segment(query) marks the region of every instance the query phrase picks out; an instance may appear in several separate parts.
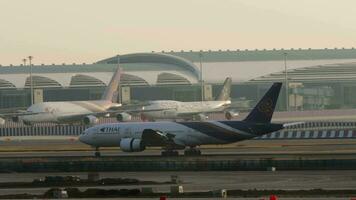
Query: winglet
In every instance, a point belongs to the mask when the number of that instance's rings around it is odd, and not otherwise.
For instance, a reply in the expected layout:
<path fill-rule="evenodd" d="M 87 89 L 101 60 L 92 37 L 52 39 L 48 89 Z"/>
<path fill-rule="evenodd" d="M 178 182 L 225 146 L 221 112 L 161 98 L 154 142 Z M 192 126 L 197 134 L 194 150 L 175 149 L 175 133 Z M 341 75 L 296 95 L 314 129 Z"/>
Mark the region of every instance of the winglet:
<path fill-rule="evenodd" d="M 245 119 L 243 121 L 249 122 L 260 123 L 270 123 L 278 98 L 282 84 L 283 83 L 277 82 L 276 81 L 258 103 Z"/>

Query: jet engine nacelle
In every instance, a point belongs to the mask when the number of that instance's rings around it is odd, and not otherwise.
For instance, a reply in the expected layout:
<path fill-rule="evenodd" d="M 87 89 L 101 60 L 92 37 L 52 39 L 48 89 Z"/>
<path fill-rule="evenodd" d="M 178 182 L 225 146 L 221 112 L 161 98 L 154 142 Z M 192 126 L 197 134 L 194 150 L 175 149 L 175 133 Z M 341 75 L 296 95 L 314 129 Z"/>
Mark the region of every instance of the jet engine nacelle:
<path fill-rule="evenodd" d="M 238 116 L 240 114 L 238 112 L 231 110 L 230 111 L 226 111 L 225 114 L 225 118 L 228 120 L 230 120 Z"/>
<path fill-rule="evenodd" d="M 140 152 L 145 150 L 145 147 L 141 139 L 129 138 L 122 138 L 120 142 L 120 147 L 122 151 L 127 152 Z"/>
<path fill-rule="evenodd" d="M 5 123 L 5 119 L 1 118 L 0 119 L 0 125 L 4 125 Z"/>
<path fill-rule="evenodd" d="M 124 113 L 120 113 L 116 115 L 116 117 L 117 121 L 122 122 L 131 121 L 132 117 L 130 114 L 123 112 Z"/>
<path fill-rule="evenodd" d="M 194 120 L 200 121 L 204 121 L 208 119 L 208 116 L 203 114 L 199 114 L 194 116 Z"/>
<path fill-rule="evenodd" d="M 96 117 L 92 115 L 91 115 L 84 117 L 83 122 L 85 125 L 94 125 L 98 123 L 99 121 L 100 120 Z"/>

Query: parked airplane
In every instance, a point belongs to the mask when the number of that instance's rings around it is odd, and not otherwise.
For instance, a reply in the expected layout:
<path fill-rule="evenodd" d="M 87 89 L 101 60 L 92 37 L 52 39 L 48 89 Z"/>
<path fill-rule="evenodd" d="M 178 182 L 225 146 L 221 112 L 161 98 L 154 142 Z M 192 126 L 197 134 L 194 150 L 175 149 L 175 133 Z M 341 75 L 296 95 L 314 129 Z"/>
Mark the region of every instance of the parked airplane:
<path fill-rule="evenodd" d="M 98 117 L 102 117 L 110 115 L 110 111 L 117 109 L 122 105 L 116 102 L 117 90 L 120 82 L 121 70 L 118 63 L 118 67 L 113 76 L 110 82 L 100 100 L 86 101 L 69 101 L 47 102 L 43 102 L 34 104 L 28 108 L 26 112 L 13 114 L 12 120 L 16 122 L 21 120 L 27 125 L 31 125 L 35 123 L 45 122 L 62 123 L 68 123 L 81 122 L 87 125 L 94 124 L 98 122 Z"/>
<path fill-rule="evenodd" d="M 199 121 L 191 122 L 137 122 L 117 123 L 97 125 L 93 127 L 86 129 L 82 135 L 80 135 L 79 140 L 84 143 L 93 146 L 96 150 L 95 155 L 100 156 L 99 147 L 114 147 L 119 146 L 123 152 L 139 152 L 145 150 L 146 147 L 156 146 L 164 148 L 162 155 L 179 155 L 176 150 L 188 147 L 183 154 L 188 155 L 200 155 L 201 153 L 197 146 L 207 144 L 226 144 L 250 139 L 282 129 L 288 125 L 282 124 L 270 123 L 276 104 L 282 83 L 274 83 L 268 91 L 246 118 L 241 121 L 207 121 L 203 122 Z"/>
<path fill-rule="evenodd" d="M 169 100 L 162 100 L 150 101 L 148 106 L 144 106 L 139 110 L 127 111 L 117 114 L 117 120 L 122 122 L 131 120 L 131 115 L 137 113 L 141 113 L 141 119 L 150 121 L 154 121 L 158 119 L 176 119 L 195 120 L 202 121 L 207 119 L 207 113 L 219 112 L 224 111 L 231 103 L 230 97 L 231 89 L 231 78 L 226 78 L 223 87 L 219 96 L 215 101 L 184 102 Z M 238 115 L 238 113 L 228 109 L 225 113 L 225 117 L 230 120 Z"/>

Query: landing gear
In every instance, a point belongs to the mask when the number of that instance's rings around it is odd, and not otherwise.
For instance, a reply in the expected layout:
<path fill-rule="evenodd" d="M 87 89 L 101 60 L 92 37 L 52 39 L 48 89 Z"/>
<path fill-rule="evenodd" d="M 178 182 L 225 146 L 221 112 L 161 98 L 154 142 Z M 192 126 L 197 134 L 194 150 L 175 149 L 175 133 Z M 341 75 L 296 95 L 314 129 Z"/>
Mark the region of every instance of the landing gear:
<path fill-rule="evenodd" d="M 27 126 L 33 126 L 33 124 L 31 122 L 27 121 L 23 121 L 23 125 L 24 124 Z"/>
<path fill-rule="evenodd" d="M 189 148 L 184 151 L 184 155 L 187 156 L 197 156 L 201 155 L 201 151 L 195 147 L 191 147 Z"/>
<path fill-rule="evenodd" d="M 179 156 L 179 152 L 174 150 L 165 150 L 161 152 L 161 155 L 164 156 Z"/>
<path fill-rule="evenodd" d="M 95 157 L 100 157 L 101 155 L 99 148 L 100 147 L 95 147 Z"/>

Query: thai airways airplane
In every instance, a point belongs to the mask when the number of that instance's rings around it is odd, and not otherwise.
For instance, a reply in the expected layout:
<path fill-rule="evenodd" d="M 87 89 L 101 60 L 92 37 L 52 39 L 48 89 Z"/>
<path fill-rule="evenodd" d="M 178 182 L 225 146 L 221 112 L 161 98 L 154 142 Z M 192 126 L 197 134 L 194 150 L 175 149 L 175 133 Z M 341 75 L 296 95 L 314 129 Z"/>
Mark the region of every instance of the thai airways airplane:
<path fill-rule="evenodd" d="M 231 102 L 230 98 L 231 88 L 231 78 L 226 78 L 223 87 L 219 96 L 215 101 L 208 101 L 186 102 L 177 101 L 169 100 L 162 100 L 150 101 L 148 106 L 144 106 L 139 110 L 127 111 L 117 114 L 117 120 L 122 122 L 131 120 L 131 115 L 136 113 L 140 113 L 142 121 L 154 121 L 158 119 L 174 119 L 195 120 L 202 121 L 208 119 L 207 114 L 209 113 L 225 111 L 225 117 L 230 120 L 238 115 L 238 113 L 232 110 L 225 110 L 230 106 Z"/>
<path fill-rule="evenodd" d="M 84 124 L 89 125 L 96 124 L 98 121 L 98 117 L 104 117 L 110 115 L 110 111 L 117 109 L 122 105 L 116 102 L 117 91 L 120 81 L 121 69 L 118 63 L 118 67 L 105 91 L 100 100 L 88 101 L 69 101 L 47 102 L 43 102 L 34 104 L 27 109 L 26 112 L 13 114 L 12 120 L 16 122 L 21 120 L 27 125 L 31 125 L 36 123 L 45 122 L 60 123 L 58 124 L 67 123 L 71 123 L 80 122 Z"/>
<path fill-rule="evenodd" d="M 117 123 L 97 125 L 93 127 L 86 129 L 82 135 L 80 135 L 79 140 L 84 143 L 96 148 L 95 156 L 100 156 L 99 147 L 120 147 L 123 152 L 137 152 L 144 151 L 146 147 L 150 147 L 154 146 L 163 148 L 162 155 L 178 155 L 178 149 L 184 149 L 188 147 L 183 154 L 188 155 L 200 155 L 201 153 L 197 146 L 207 144 L 227 144 L 249 139 L 280 130 L 289 125 L 287 124 L 281 124 L 271 123 L 271 119 L 274 111 L 282 83 L 274 83 L 272 86 L 245 119 L 241 121 L 213 121 L 173 122 L 135 122 Z"/>

